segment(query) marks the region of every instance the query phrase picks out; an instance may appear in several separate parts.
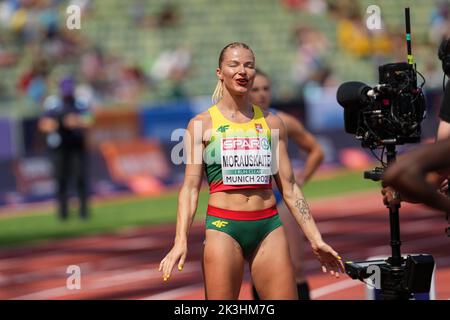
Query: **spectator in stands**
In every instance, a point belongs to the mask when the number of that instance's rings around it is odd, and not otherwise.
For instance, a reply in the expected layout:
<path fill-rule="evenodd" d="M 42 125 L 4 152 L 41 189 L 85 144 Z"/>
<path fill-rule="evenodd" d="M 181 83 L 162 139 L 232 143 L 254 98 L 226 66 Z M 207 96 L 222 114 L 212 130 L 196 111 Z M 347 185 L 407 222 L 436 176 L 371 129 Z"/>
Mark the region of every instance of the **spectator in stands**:
<path fill-rule="evenodd" d="M 450 37 L 450 0 L 439 0 L 435 2 L 435 7 L 432 11 L 430 18 L 430 22 L 431 26 L 429 30 L 429 36 L 430 42 L 435 45 L 439 45 L 439 44 L 443 38 Z"/>
<path fill-rule="evenodd" d="M 12 33 L 14 37 L 16 44 L 23 45 L 30 41 L 31 36 L 29 27 L 31 22 L 29 21 L 28 14 L 26 8 L 22 7 L 20 2 L 13 7 L 9 22 L 9 26 Z M 38 29 L 32 26 L 31 30 L 36 30 Z"/>
<path fill-rule="evenodd" d="M 323 33 L 313 28 L 300 26 L 296 28 L 294 33 L 296 41 L 297 49 L 296 59 L 292 68 L 294 82 L 301 88 L 317 74 L 326 68 L 326 61 L 325 57 L 326 53 L 329 49 L 329 42 Z"/>
<path fill-rule="evenodd" d="M 15 65 L 17 63 L 19 56 L 17 53 L 11 50 L 8 50 L 7 45 L 6 47 L 5 43 L 0 34 L 0 68 L 5 67 L 11 67 Z"/>
<path fill-rule="evenodd" d="M 165 3 L 162 7 L 160 11 L 155 14 L 147 14 L 146 11 L 147 4 L 145 0 L 135 0 L 130 4 L 128 15 L 133 24 L 139 27 L 146 27 L 158 29 L 163 29 L 168 28 L 175 27 L 179 25 L 181 15 L 179 10 L 177 6 L 170 2 Z"/>
<path fill-rule="evenodd" d="M 0 2 L 0 27 L 6 30 L 7 29 L 11 26 L 11 21 L 15 11 L 17 9 L 18 3 L 19 2 L 11 0 L 8 0 Z"/>
<path fill-rule="evenodd" d="M 134 1 L 130 3 L 128 14 L 129 18 L 134 25 L 137 26 L 145 26 L 147 21 L 147 16 L 145 12 L 146 5 L 144 0 L 132 0 Z"/>
<path fill-rule="evenodd" d="M 363 21 L 358 6 L 352 10 L 348 11 L 344 17 L 338 21 L 337 32 L 337 41 L 340 49 L 358 58 L 366 57 L 372 54 L 369 34 L 365 24 Z"/>
<path fill-rule="evenodd" d="M 281 0 L 282 3 L 285 8 L 289 10 L 297 10 L 306 11 L 310 13 L 316 14 L 320 14 L 326 11 L 326 4 L 324 0 Z"/>
<path fill-rule="evenodd" d="M 96 101 L 96 105 L 102 102 L 107 96 L 111 95 L 111 91 L 109 90 L 111 82 L 118 77 L 118 73 L 108 76 L 111 72 L 111 67 L 108 63 L 108 59 L 102 49 L 97 47 L 86 50 L 82 55 L 80 59 L 79 70 L 81 77 L 83 80 L 83 90 L 85 95 Z"/>
<path fill-rule="evenodd" d="M 180 18 L 179 10 L 178 9 L 173 3 L 167 2 L 157 16 L 157 26 L 160 28 L 174 27 L 178 25 Z"/>
<path fill-rule="evenodd" d="M 192 57 L 190 48 L 186 46 L 180 46 L 172 50 L 167 50 L 162 52 L 155 61 L 151 70 L 151 77 L 156 81 L 162 82 L 163 81 L 169 81 L 171 85 L 170 97 L 180 98 L 185 96 L 182 86 L 184 81 L 188 75 L 190 70 Z"/>
<path fill-rule="evenodd" d="M 124 102 L 136 105 L 139 101 L 139 99 L 143 93 L 146 87 L 148 80 L 143 71 L 140 67 L 136 65 L 130 66 L 124 66 L 122 69 L 120 78 L 118 79 L 117 86 L 115 91 L 115 95 L 119 102 Z"/>
<path fill-rule="evenodd" d="M 90 13 L 93 9 L 94 7 L 93 0 L 70 0 L 70 5 L 76 5 L 80 7 L 81 11 L 81 12 L 83 16 Z"/>
<path fill-rule="evenodd" d="M 43 55 L 36 57 L 32 64 L 31 69 L 20 76 L 19 80 L 16 86 L 19 92 L 25 93 L 30 100 L 32 104 L 37 105 L 41 105 L 47 93 L 48 87 L 47 83 L 50 70 L 50 65 L 48 61 Z"/>
<path fill-rule="evenodd" d="M 59 13 L 56 6 L 50 2 L 46 3 L 44 1 L 39 8 L 39 28 L 42 32 L 39 36 L 38 42 L 42 49 L 52 61 L 56 60 L 56 62 L 63 62 L 78 56 L 80 48 L 84 41 L 79 37 L 77 32 L 70 30 L 65 27 L 65 23 L 61 23 L 61 19 L 59 17 Z"/>

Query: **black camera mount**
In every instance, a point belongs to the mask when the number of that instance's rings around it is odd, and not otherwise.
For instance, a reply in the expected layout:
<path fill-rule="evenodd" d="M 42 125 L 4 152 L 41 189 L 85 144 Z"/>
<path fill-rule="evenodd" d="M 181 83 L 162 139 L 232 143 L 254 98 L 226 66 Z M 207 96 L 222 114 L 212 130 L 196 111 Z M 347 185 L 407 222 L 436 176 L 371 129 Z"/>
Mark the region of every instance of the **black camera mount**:
<path fill-rule="evenodd" d="M 418 255 L 409 255 L 405 258 L 401 256 L 401 251 L 400 228 L 399 217 L 400 201 L 387 205 L 389 211 L 391 256 L 384 260 L 375 260 L 355 262 L 345 262 L 346 272 L 352 279 L 364 281 L 372 276 L 374 267 L 379 267 L 380 285 L 380 295 L 382 300 L 406 300 L 412 298 L 414 293 L 430 292 L 431 279 L 434 268 L 434 260 L 432 256 L 424 254 Z M 364 172 L 364 178 L 376 181 L 380 181 L 384 171 L 384 167 L 378 167 L 372 170 Z M 389 164 L 395 161 L 396 155 L 395 145 L 387 144 L 386 149 L 387 164 Z"/>

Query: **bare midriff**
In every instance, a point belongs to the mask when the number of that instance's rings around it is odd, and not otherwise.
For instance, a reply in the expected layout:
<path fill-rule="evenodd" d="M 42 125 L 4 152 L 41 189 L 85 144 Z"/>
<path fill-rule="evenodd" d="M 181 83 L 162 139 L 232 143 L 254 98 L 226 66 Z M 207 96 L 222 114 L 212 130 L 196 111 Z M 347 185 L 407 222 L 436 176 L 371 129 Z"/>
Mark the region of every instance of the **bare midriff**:
<path fill-rule="evenodd" d="M 210 194 L 208 205 L 229 210 L 251 211 L 265 209 L 273 206 L 277 203 L 274 195 L 272 189 L 241 189 L 237 190 L 233 190 L 221 191 Z"/>

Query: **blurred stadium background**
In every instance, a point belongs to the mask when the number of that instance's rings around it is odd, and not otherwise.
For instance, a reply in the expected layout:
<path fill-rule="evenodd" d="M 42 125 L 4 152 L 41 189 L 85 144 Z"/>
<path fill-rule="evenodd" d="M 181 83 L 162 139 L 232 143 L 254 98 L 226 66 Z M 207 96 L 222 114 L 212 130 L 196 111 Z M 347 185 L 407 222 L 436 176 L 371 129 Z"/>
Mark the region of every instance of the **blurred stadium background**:
<path fill-rule="evenodd" d="M 0 246 L 4 248 L 5 260 L 18 247 L 45 240 L 110 231 L 132 226 L 148 226 L 175 221 L 177 187 L 182 180 L 183 166 L 171 162 L 171 151 L 180 140 L 171 140 L 172 132 L 178 128 L 185 128 L 189 119 L 209 106 L 216 81 L 215 71 L 220 50 L 229 42 L 240 41 L 249 44 L 256 54 L 257 65 L 273 79 L 274 106 L 298 117 L 319 139 L 326 153 L 325 161 L 318 175 L 305 189 L 308 198 L 322 198 L 366 190 L 378 191 L 379 185 L 362 179 L 362 171 L 374 165 L 374 158 L 359 146 L 355 139 L 344 132 L 342 110 L 335 98 L 337 87 L 344 81 L 357 80 L 374 85 L 377 81 L 377 68 L 380 64 L 407 60 L 404 40 L 404 7 L 411 7 L 413 53 L 419 70 L 426 78 L 427 117 L 423 125 L 423 141 L 435 136 L 438 110 L 442 92 L 442 72 L 436 51 L 441 37 L 450 33 L 450 1 L 328 0 L 231 0 L 221 1 L 199 0 L 102 0 L 0 0 L 0 221 Z M 51 200 L 55 188 L 51 175 L 51 166 L 46 155 L 45 138 L 37 129 L 37 121 L 42 113 L 45 97 L 56 93 L 58 81 L 69 74 L 77 79 L 77 97 L 91 107 L 95 125 L 89 132 L 90 182 L 94 201 L 92 219 L 83 223 L 74 219 L 63 225 L 56 220 Z M 366 27 L 367 7 L 374 4 L 381 8 L 382 30 L 369 31 Z M 69 30 L 66 26 L 68 5 L 81 7 L 81 29 Z M 304 156 L 293 148 L 290 152 L 295 170 L 301 170 Z M 198 217 L 201 221 L 207 201 L 207 193 L 202 191 Z"/>

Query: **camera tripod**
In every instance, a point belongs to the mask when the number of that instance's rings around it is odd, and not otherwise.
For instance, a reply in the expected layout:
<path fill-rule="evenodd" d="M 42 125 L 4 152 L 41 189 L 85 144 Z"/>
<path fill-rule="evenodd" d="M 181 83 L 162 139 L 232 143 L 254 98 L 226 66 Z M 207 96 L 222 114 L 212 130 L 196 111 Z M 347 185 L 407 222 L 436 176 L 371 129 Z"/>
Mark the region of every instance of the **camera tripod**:
<path fill-rule="evenodd" d="M 400 202 L 396 202 L 387 206 L 389 210 L 390 229 L 390 233 L 391 237 L 390 243 L 392 255 L 387 261 L 394 267 L 399 267 L 403 260 L 400 253 L 401 240 L 400 239 L 400 229 L 399 216 Z M 376 168 L 373 170 L 364 172 L 364 179 L 370 179 L 374 181 L 380 181 L 384 172 L 384 168 Z M 396 160 L 396 154 L 395 145 L 386 145 L 387 155 L 386 153 L 388 165 Z"/>
<path fill-rule="evenodd" d="M 434 267 L 434 260 L 432 256 L 424 254 L 418 255 L 408 255 L 407 259 L 401 256 L 400 224 L 399 217 L 400 201 L 387 205 L 389 210 L 390 236 L 391 256 L 384 260 L 375 260 L 359 262 L 346 262 L 346 272 L 351 278 L 363 281 L 372 275 L 368 271 L 368 267 L 375 266 L 379 267 L 381 279 L 380 284 L 380 298 L 383 300 L 407 300 L 412 298 L 414 293 L 430 292 L 431 279 Z M 380 181 L 385 168 L 378 167 L 372 170 L 364 172 L 364 178 L 376 181 Z M 396 155 L 395 144 L 386 144 L 386 149 L 387 163 L 389 164 L 395 161 Z"/>

